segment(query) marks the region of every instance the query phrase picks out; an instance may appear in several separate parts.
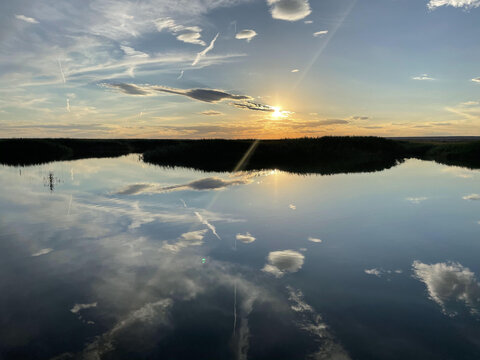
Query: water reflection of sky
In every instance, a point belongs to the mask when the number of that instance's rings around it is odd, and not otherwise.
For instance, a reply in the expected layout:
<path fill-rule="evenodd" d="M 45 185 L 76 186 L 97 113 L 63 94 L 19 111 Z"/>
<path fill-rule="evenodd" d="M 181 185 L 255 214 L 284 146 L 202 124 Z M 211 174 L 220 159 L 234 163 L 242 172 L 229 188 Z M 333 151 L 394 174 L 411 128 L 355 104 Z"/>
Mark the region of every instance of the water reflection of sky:
<path fill-rule="evenodd" d="M 274 171 L 235 174 L 205 173 L 184 169 L 166 169 L 140 163 L 135 155 L 114 159 L 91 159 L 21 168 L 7 167 L 0 168 L 0 293 L 0 358 L 13 359 L 126 358 L 207 359 L 317 359 L 478 358 L 480 351 L 479 337 L 480 287 L 478 273 L 480 202 L 473 196 L 479 193 L 479 172 L 413 160 L 384 172 L 327 176 L 300 176 Z"/>

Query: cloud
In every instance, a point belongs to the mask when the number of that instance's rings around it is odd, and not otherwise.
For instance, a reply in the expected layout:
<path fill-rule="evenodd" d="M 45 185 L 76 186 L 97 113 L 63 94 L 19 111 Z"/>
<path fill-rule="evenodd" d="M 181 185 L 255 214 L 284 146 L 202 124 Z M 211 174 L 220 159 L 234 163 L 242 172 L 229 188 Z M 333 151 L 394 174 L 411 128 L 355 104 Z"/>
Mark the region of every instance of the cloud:
<path fill-rule="evenodd" d="M 271 106 L 253 102 L 254 101 L 244 101 L 246 102 L 238 103 L 232 103 L 232 105 L 238 108 L 243 109 L 258 111 L 273 112 L 275 111 L 275 108 Z"/>
<path fill-rule="evenodd" d="M 212 110 L 207 110 L 200 113 L 200 114 L 208 116 L 213 116 L 224 115 L 223 113 L 218 111 Z"/>
<path fill-rule="evenodd" d="M 296 210 L 296 205 L 292 204 L 289 204 L 288 207 L 292 210 Z"/>
<path fill-rule="evenodd" d="M 352 116 L 351 119 L 354 120 L 367 120 L 370 118 L 367 116 Z"/>
<path fill-rule="evenodd" d="M 201 34 L 197 32 L 188 32 L 177 36 L 177 39 L 186 43 L 196 44 L 204 46 L 206 45 L 204 41 L 202 40 L 201 39 Z"/>
<path fill-rule="evenodd" d="M 480 195 L 478 194 L 471 194 L 469 195 L 463 196 L 463 199 L 466 200 L 480 200 Z"/>
<path fill-rule="evenodd" d="M 426 81 L 430 81 L 435 80 L 435 79 L 431 77 L 427 74 L 424 74 L 417 76 L 411 78 L 414 80 Z"/>
<path fill-rule="evenodd" d="M 430 299 L 434 301 L 441 307 L 443 312 L 452 316 L 456 314 L 455 310 L 450 311 L 446 308 L 454 308 L 455 303 L 462 302 L 469 308 L 471 313 L 478 313 L 478 309 L 480 304 L 480 284 L 476 279 L 475 274 L 467 268 L 458 263 L 446 263 L 426 264 L 415 260 L 412 265 L 415 277 L 424 283 L 427 289 Z"/>
<path fill-rule="evenodd" d="M 480 104 L 478 101 L 467 101 L 460 104 L 463 106 L 475 106 Z M 479 77 L 479 81 L 480 83 L 480 79 Z"/>
<path fill-rule="evenodd" d="M 184 74 L 184 70 L 181 70 L 179 76 L 177 77 L 177 81 L 178 80 L 182 79 Z"/>
<path fill-rule="evenodd" d="M 47 254 L 53 251 L 55 249 L 49 248 L 45 248 L 43 249 L 42 249 L 37 252 L 32 254 L 32 255 L 30 256 L 35 257 Z"/>
<path fill-rule="evenodd" d="M 475 82 L 480 83 L 480 77 L 475 78 L 471 79 L 471 81 Z"/>
<path fill-rule="evenodd" d="M 304 23 L 307 24 L 311 24 L 314 22 L 311 20 L 305 20 Z"/>
<path fill-rule="evenodd" d="M 291 70 L 292 73 L 296 73 L 299 72 L 299 69 L 295 69 Z"/>
<path fill-rule="evenodd" d="M 216 237 L 220 240 L 222 240 L 221 239 L 216 230 L 215 226 L 210 223 L 209 221 L 198 212 L 194 212 L 200 222 L 208 227 Z"/>
<path fill-rule="evenodd" d="M 367 274 L 372 275 L 379 277 L 381 276 L 382 272 L 381 270 L 374 268 L 370 269 L 366 269 L 363 271 Z"/>
<path fill-rule="evenodd" d="M 321 243 L 322 241 L 322 240 L 318 238 L 308 237 L 308 240 L 315 243 Z"/>
<path fill-rule="evenodd" d="M 149 56 L 149 55 L 143 52 L 135 50 L 134 48 L 128 46 L 122 45 L 120 47 L 125 54 L 131 57 L 146 58 L 150 57 Z"/>
<path fill-rule="evenodd" d="M 147 96 L 151 95 L 155 92 L 161 92 L 185 96 L 189 97 L 196 100 L 211 103 L 213 103 L 228 99 L 237 100 L 246 100 L 251 98 L 249 96 L 232 94 L 222 90 L 210 89 L 181 89 L 165 87 L 161 86 L 141 85 L 126 83 L 103 83 L 102 86 L 113 88 L 130 95 L 140 95 Z"/>
<path fill-rule="evenodd" d="M 224 179 L 217 177 L 210 177 L 192 181 L 188 183 L 168 186 L 164 186 L 157 184 L 151 184 L 147 183 L 143 184 L 131 184 L 114 193 L 118 195 L 135 195 L 145 193 L 160 193 L 187 190 L 196 190 L 200 191 L 209 190 L 217 190 L 225 188 L 229 186 L 247 184 L 251 182 L 249 175 L 244 177 L 233 179 Z"/>
<path fill-rule="evenodd" d="M 25 16 L 20 14 L 21 15 L 15 15 L 15 18 L 19 20 L 33 24 L 37 24 L 39 22 L 34 18 Z"/>
<path fill-rule="evenodd" d="M 277 277 L 282 277 L 286 273 L 292 273 L 296 272 L 303 266 L 304 260 L 304 255 L 296 251 L 292 250 L 285 250 L 281 251 L 276 251 L 270 252 L 267 258 L 268 262 L 264 267 L 262 271 L 270 273 Z"/>
<path fill-rule="evenodd" d="M 219 35 L 219 33 L 217 33 L 208 46 L 202 51 L 198 53 L 197 53 L 196 57 L 192 64 L 192 66 L 193 66 L 197 65 L 200 60 L 204 57 L 206 56 L 206 54 L 214 48 L 215 41 L 216 41 Z"/>
<path fill-rule="evenodd" d="M 270 11 L 273 18 L 282 20 L 291 21 L 295 21 L 300 20 L 308 16 L 311 12 L 310 6 L 308 0 L 267 0 L 267 3 L 270 7 Z"/>
<path fill-rule="evenodd" d="M 243 30 L 242 30 L 235 35 L 235 38 L 238 39 L 242 40 L 243 39 L 249 42 L 256 36 L 257 36 L 257 33 L 253 30 L 249 29 L 245 29 Z"/>
<path fill-rule="evenodd" d="M 173 244 L 167 243 L 163 243 L 165 244 L 161 248 L 169 251 L 177 252 L 184 248 L 192 246 L 199 246 L 203 244 L 203 240 L 208 229 L 201 230 L 193 231 L 182 234 L 179 238 L 177 242 Z"/>
<path fill-rule="evenodd" d="M 480 6 L 480 0 L 430 0 L 427 6 L 430 10 L 433 10 L 439 7 L 444 6 L 450 6 L 458 8 L 463 8 L 461 7 L 468 9 L 478 7 Z"/>
<path fill-rule="evenodd" d="M 404 200 L 406 200 L 414 204 L 418 204 L 428 199 L 427 197 L 408 197 Z"/>
<path fill-rule="evenodd" d="M 175 35 L 177 39 L 186 43 L 196 44 L 204 46 L 207 44 L 201 39 L 201 33 L 202 29 L 197 26 L 185 26 L 177 24 L 173 19 L 168 17 L 166 18 L 162 18 L 155 20 L 155 25 L 158 31 L 166 30 Z"/>
<path fill-rule="evenodd" d="M 75 314 L 81 311 L 82 310 L 92 308 L 97 306 L 97 302 L 93 302 L 95 303 L 85 304 L 75 304 L 72 309 L 70 309 L 71 312 Z"/>
<path fill-rule="evenodd" d="M 238 240 L 246 244 L 254 242 L 256 239 L 256 238 L 252 236 L 248 231 L 246 234 L 240 234 L 240 233 L 236 235 L 236 240 Z"/>
<path fill-rule="evenodd" d="M 324 30 L 320 31 L 313 33 L 313 36 L 316 37 L 317 37 L 328 34 L 328 30 Z"/>
<path fill-rule="evenodd" d="M 125 83 L 105 83 L 101 85 L 104 86 L 116 89 L 125 94 L 132 95 L 140 95 L 145 96 L 152 95 L 152 93 L 149 87 L 141 86 L 133 84 Z"/>
<path fill-rule="evenodd" d="M 151 88 L 152 90 L 173 94 L 181 95 L 189 97 L 193 99 L 205 102 L 213 103 L 228 99 L 240 100 L 249 99 L 251 98 L 249 96 L 241 95 L 236 95 L 228 93 L 222 90 L 210 89 L 188 89 L 186 90 L 156 86 Z"/>

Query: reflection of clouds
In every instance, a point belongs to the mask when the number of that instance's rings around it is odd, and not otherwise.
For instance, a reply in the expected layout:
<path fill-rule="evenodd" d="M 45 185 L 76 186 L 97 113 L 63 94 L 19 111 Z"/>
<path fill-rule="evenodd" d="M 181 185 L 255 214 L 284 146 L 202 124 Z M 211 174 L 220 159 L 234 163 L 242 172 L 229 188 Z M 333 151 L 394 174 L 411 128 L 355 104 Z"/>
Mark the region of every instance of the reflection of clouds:
<path fill-rule="evenodd" d="M 268 262 L 264 267 L 262 271 L 270 273 L 277 277 L 282 277 L 285 273 L 289 272 L 291 273 L 296 272 L 303 266 L 304 260 L 304 255 L 296 251 L 292 250 L 284 250 L 282 251 L 276 251 L 270 252 L 267 258 Z"/>
<path fill-rule="evenodd" d="M 386 274 L 393 274 L 391 273 L 400 274 L 404 272 L 400 269 L 392 270 L 385 270 L 381 268 L 373 268 L 371 269 L 365 269 L 364 272 L 369 275 L 373 275 L 379 277 L 381 277 Z"/>
<path fill-rule="evenodd" d="M 210 223 L 207 219 L 198 212 L 195 212 L 195 214 L 200 222 L 208 227 L 217 238 L 221 240 L 221 239 L 216 230 L 215 226 Z"/>
<path fill-rule="evenodd" d="M 458 167 L 447 167 L 441 170 L 442 172 L 451 174 L 456 177 L 465 178 L 472 178 L 476 172 L 464 168 Z"/>
<path fill-rule="evenodd" d="M 381 273 L 382 272 L 378 269 L 374 268 L 370 269 L 365 269 L 364 271 L 365 273 L 370 275 L 374 275 L 378 277 L 380 277 Z"/>
<path fill-rule="evenodd" d="M 321 360 L 350 360 L 351 358 L 341 345 L 337 342 L 329 331 L 327 326 L 323 321 L 322 317 L 307 303 L 303 299 L 303 294 L 300 290 L 296 290 L 289 286 L 286 287 L 289 293 L 289 299 L 291 303 L 291 309 L 300 316 L 299 327 L 308 332 L 315 337 L 321 340 L 321 346 L 317 351 L 309 356 L 309 358 Z"/>
<path fill-rule="evenodd" d="M 455 302 L 462 302 L 466 304 L 472 313 L 477 313 L 480 305 L 480 284 L 476 279 L 475 274 L 467 268 L 458 263 L 446 263 L 426 264 L 415 260 L 412 265 L 415 277 L 426 285 L 430 298 L 441 306 L 443 312 L 452 316 L 455 316 L 455 311 L 449 311 L 446 307 L 453 307 Z"/>
<path fill-rule="evenodd" d="M 97 306 L 97 302 L 93 302 L 95 303 L 85 304 L 75 304 L 70 311 L 75 314 L 81 311 L 82 310 L 92 308 Z"/>
<path fill-rule="evenodd" d="M 32 254 L 32 255 L 30 256 L 35 257 L 47 254 L 53 251 L 53 249 L 51 248 L 45 248 L 43 249 L 42 249 L 37 252 Z"/>
<path fill-rule="evenodd" d="M 408 197 L 404 200 L 406 200 L 414 204 L 419 204 L 424 201 L 428 199 L 427 197 Z"/>
<path fill-rule="evenodd" d="M 267 0 L 268 5 L 270 5 L 270 11 L 273 18 L 282 20 L 291 21 L 296 21 L 304 18 L 308 16 L 311 12 L 310 6 L 308 0 Z"/>
<path fill-rule="evenodd" d="M 235 179 L 224 179 L 217 177 L 210 177 L 197 180 L 184 184 L 168 186 L 162 186 L 158 184 L 135 184 L 129 185 L 115 193 L 118 195 L 135 195 L 145 193 L 161 193 L 186 190 L 196 190 L 200 191 L 209 190 L 218 190 L 235 185 L 247 184 L 252 181 L 247 177 Z"/>
<path fill-rule="evenodd" d="M 236 240 L 238 240 L 246 244 L 254 242 L 257 239 L 248 232 L 245 234 L 240 234 L 240 233 L 236 235 Z"/>
<path fill-rule="evenodd" d="M 476 194 L 474 193 L 469 195 L 463 196 L 464 201 L 465 200 L 480 200 L 480 194 Z"/>
<path fill-rule="evenodd" d="M 308 240 L 315 243 L 321 243 L 322 241 L 321 239 L 312 237 L 308 237 Z"/>
<path fill-rule="evenodd" d="M 203 244 L 203 239 L 208 229 L 199 230 L 188 232 L 181 235 L 176 243 L 172 244 L 168 243 L 165 243 L 162 248 L 169 251 L 177 252 L 184 248 L 192 246 L 199 246 Z"/>

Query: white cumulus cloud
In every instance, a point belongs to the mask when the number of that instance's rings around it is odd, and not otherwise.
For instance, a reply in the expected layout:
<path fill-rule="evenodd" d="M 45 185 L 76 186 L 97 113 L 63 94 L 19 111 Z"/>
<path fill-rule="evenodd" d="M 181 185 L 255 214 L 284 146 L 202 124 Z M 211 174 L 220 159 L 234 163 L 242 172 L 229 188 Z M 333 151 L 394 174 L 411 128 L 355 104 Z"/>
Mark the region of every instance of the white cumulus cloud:
<path fill-rule="evenodd" d="M 427 6 L 429 9 L 433 10 L 439 7 L 445 6 L 449 6 L 459 8 L 471 9 L 472 8 L 479 7 L 480 5 L 480 0 L 430 0 Z"/>
<path fill-rule="evenodd" d="M 303 266 L 304 260 L 304 255 L 296 251 L 292 250 L 285 250 L 281 251 L 276 251 L 270 252 L 267 258 L 268 262 L 264 267 L 262 271 L 270 273 L 277 277 L 281 277 L 287 272 L 291 273 L 296 272 Z"/>
<path fill-rule="evenodd" d="M 244 29 L 237 33 L 235 36 L 236 39 L 245 40 L 248 42 L 249 42 L 257 35 L 256 31 L 249 29 Z"/>
<path fill-rule="evenodd" d="M 306 17 L 311 13 L 311 9 L 308 0 L 267 0 L 268 5 L 270 5 L 270 11 L 274 19 L 277 19 L 289 21 L 295 21 L 300 20 Z"/>

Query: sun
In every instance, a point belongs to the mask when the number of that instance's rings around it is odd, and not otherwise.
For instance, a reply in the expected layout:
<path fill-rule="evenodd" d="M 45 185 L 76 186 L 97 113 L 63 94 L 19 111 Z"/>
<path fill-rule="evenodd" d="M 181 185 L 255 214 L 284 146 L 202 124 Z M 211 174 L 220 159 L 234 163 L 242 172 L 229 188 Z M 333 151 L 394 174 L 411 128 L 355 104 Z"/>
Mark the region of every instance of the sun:
<path fill-rule="evenodd" d="M 271 118 L 277 119 L 282 118 L 286 116 L 285 112 L 281 111 L 281 108 L 277 106 L 278 107 L 273 107 L 273 111 L 274 110 L 271 115 L 273 117 Z"/>

